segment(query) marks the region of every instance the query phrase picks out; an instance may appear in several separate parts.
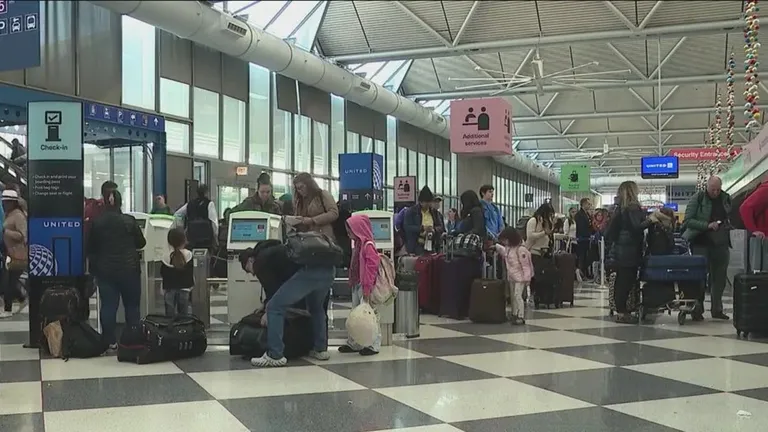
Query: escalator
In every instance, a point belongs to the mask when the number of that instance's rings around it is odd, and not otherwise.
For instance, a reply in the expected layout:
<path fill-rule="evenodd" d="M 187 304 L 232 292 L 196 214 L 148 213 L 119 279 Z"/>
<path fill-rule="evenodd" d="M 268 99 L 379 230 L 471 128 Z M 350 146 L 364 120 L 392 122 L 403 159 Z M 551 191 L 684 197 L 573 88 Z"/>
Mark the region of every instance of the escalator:
<path fill-rule="evenodd" d="M 3 189 L 11 185 L 19 185 L 22 197 L 28 198 L 27 189 L 26 160 L 26 153 L 16 157 L 16 163 L 9 158 L 14 154 L 13 149 L 14 145 L 4 137 L 0 135 L 0 185 Z"/>

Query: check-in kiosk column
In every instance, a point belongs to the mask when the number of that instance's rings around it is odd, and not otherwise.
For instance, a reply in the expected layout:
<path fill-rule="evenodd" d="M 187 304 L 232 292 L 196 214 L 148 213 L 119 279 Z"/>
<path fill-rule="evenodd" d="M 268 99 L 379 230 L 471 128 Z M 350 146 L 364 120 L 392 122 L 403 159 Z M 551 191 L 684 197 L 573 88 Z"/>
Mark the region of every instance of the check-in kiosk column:
<path fill-rule="evenodd" d="M 281 217 L 263 212 L 247 211 L 231 214 L 228 229 L 227 242 L 228 256 L 227 281 L 228 291 L 227 295 L 228 317 L 229 324 L 235 324 L 247 315 L 252 313 L 262 305 L 262 286 L 256 277 L 244 271 L 239 260 L 239 254 L 249 248 L 254 248 L 259 242 L 269 240 L 282 240 L 281 225 Z"/>

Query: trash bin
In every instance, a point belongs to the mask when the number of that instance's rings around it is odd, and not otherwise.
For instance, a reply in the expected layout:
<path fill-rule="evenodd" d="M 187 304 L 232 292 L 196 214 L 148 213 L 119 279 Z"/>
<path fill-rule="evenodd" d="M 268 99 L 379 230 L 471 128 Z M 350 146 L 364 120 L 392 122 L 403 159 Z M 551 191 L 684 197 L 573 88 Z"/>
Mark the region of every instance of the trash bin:
<path fill-rule="evenodd" d="M 396 280 L 396 285 L 399 289 L 397 297 L 395 301 L 395 314 L 394 333 L 402 333 L 408 338 L 415 338 L 420 336 L 420 323 L 418 297 L 418 275 L 415 273 L 398 273 Z"/>

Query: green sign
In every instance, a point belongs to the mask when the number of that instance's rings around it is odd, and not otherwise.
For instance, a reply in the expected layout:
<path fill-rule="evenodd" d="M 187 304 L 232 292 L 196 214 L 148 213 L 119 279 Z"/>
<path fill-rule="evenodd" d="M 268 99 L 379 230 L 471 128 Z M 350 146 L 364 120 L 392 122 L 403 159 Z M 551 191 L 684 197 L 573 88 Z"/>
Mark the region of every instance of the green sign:
<path fill-rule="evenodd" d="M 585 164 L 575 165 L 568 164 L 561 167 L 560 184 L 561 182 L 561 192 L 590 192 L 590 175 L 591 171 L 590 166 Z"/>

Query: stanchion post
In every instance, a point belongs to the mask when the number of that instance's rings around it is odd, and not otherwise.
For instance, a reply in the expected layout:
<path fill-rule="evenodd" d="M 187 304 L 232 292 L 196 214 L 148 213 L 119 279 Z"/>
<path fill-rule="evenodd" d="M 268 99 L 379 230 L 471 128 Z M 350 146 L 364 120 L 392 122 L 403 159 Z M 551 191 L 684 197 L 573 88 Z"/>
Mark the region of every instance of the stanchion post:
<path fill-rule="evenodd" d="M 600 270 L 601 274 L 600 281 L 601 281 L 600 286 L 602 288 L 607 288 L 606 283 L 605 260 L 605 241 L 601 237 L 600 242 Z"/>

